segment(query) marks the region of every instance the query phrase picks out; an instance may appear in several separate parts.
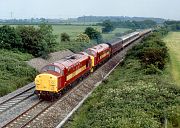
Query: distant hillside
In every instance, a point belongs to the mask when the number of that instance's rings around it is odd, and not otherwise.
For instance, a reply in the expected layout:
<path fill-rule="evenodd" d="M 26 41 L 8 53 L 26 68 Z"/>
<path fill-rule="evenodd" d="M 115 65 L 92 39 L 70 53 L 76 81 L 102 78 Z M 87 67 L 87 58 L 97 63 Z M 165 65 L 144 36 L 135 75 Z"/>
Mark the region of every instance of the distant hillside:
<path fill-rule="evenodd" d="M 78 17 L 77 20 L 79 22 L 101 22 L 105 20 L 118 21 L 129 21 L 127 20 L 132 21 L 141 21 L 148 20 L 152 20 L 156 22 L 161 24 L 162 23 L 166 20 L 165 19 L 159 18 L 143 17 L 135 17 L 119 16 L 81 16 L 83 17 Z"/>
<path fill-rule="evenodd" d="M 50 24 L 70 24 L 77 23 L 77 24 L 81 23 L 86 24 L 84 23 L 89 23 L 94 22 L 92 23 L 99 22 L 103 22 L 105 20 L 110 20 L 114 22 L 121 21 L 137 21 L 152 20 L 159 24 L 161 24 L 165 21 L 166 21 L 165 19 L 157 18 L 135 17 L 119 16 L 81 16 L 83 17 L 73 18 L 64 19 L 62 18 L 49 19 L 41 18 L 37 18 L 21 19 L 0 19 L 0 24 L 38 24 L 44 22 L 46 22 Z"/>

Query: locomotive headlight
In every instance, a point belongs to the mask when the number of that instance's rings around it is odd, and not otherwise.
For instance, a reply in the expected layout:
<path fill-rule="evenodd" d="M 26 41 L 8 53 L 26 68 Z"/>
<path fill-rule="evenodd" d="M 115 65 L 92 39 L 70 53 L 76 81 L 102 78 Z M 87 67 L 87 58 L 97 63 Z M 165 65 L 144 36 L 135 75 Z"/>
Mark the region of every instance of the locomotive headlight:
<path fill-rule="evenodd" d="M 39 80 L 34 81 L 37 83 L 39 83 Z"/>
<path fill-rule="evenodd" d="M 40 83 L 39 77 L 36 77 L 35 82 L 36 85 L 39 85 Z"/>
<path fill-rule="evenodd" d="M 50 83 L 51 86 L 55 86 L 56 84 L 56 80 L 51 80 Z"/>

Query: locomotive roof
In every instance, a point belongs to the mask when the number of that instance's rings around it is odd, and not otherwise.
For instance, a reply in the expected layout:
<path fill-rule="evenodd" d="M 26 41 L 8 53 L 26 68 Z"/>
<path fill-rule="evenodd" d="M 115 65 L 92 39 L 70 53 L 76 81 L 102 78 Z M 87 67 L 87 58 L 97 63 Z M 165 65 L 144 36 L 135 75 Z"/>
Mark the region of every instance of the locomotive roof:
<path fill-rule="evenodd" d="M 62 68 L 68 67 L 73 65 L 76 64 L 77 64 L 83 61 L 84 60 L 88 59 L 88 56 L 81 53 L 77 53 L 79 54 L 74 54 L 70 56 L 64 58 L 60 60 L 53 63 L 53 64 L 58 66 Z"/>
<path fill-rule="evenodd" d="M 98 45 L 97 45 L 91 48 L 90 49 L 96 52 L 99 52 L 103 51 L 103 50 L 108 48 L 110 46 L 106 44 L 100 44 Z"/>

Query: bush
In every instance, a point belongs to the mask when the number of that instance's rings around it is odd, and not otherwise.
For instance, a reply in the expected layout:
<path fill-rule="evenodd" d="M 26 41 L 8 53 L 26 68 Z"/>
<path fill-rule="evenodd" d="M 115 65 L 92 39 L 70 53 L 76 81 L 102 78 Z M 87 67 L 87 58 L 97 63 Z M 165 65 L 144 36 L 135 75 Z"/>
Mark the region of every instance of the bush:
<path fill-rule="evenodd" d="M 165 65 L 168 60 L 168 50 L 165 44 L 161 39 L 161 38 L 165 35 L 161 33 L 167 33 L 161 30 L 163 29 L 160 29 L 160 30 L 153 33 L 147 37 L 142 40 L 137 46 L 133 47 L 133 48 L 129 53 L 128 51 L 127 57 L 133 58 L 137 58 L 141 60 L 140 61 L 144 69 L 146 74 L 158 73 L 162 72 L 159 70 L 163 70 Z"/>
<path fill-rule="evenodd" d="M 32 55 L 23 53 L 17 51 L 1 50 L 0 51 L 0 82 L 1 80 L 0 87 L 0 96 L 2 96 L 15 90 L 18 88 L 23 86 L 33 81 L 35 76 L 38 73 L 33 68 L 27 65 L 25 61 L 30 60 L 28 59 L 32 58 Z"/>
<path fill-rule="evenodd" d="M 22 40 L 23 45 L 22 49 L 23 47 L 22 51 L 25 52 L 27 52 L 35 56 L 39 56 L 39 52 L 40 48 L 39 46 L 41 42 L 42 38 L 42 33 L 41 35 L 39 29 L 37 29 L 33 26 L 18 26 L 17 29 L 18 33 L 20 36 Z"/>
<path fill-rule="evenodd" d="M 162 71 L 161 70 L 157 68 L 158 67 L 152 64 L 151 64 L 147 65 L 147 66 L 144 70 L 146 74 L 162 74 Z"/>
<path fill-rule="evenodd" d="M 0 47 L 6 49 L 16 49 L 21 50 L 23 46 L 21 45 L 23 45 L 21 39 L 21 38 L 16 31 L 17 30 L 13 27 L 7 26 L 3 26 L 1 27 L 0 28 Z"/>
<path fill-rule="evenodd" d="M 165 65 L 166 59 L 166 54 L 168 54 L 163 51 L 166 51 L 162 49 L 164 48 L 159 49 L 161 48 L 146 48 L 139 54 L 142 54 L 140 58 L 142 63 L 145 67 L 147 67 L 153 64 L 153 65 L 159 69 L 163 69 Z"/>
<path fill-rule="evenodd" d="M 88 27 L 86 28 L 84 33 L 88 35 L 89 38 L 97 41 L 97 43 L 101 42 L 102 38 L 102 37 L 101 33 L 96 30 L 95 29 L 91 27 Z"/>
<path fill-rule="evenodd" d="M 63 32 L 65 33 L 61 33 L 61 41 L 70 41 L 70 37 L 67 33 Z"/>
<path fill-rule="evenodd" d="M 87 34 L 80 33 L 79 36 L 78 34 L 75 40 L 75 41 L 82 42 L 90 42 L 90 40 Z"/>
<path fill-rule="evenodd" d="M 105 22 L 104 20 L 102 24 L 103 28 L 102 29 L 102 33 L 108 33 L 114 30 L 114 28 L 113 23 L 109 20 L 105 20 Z"/>

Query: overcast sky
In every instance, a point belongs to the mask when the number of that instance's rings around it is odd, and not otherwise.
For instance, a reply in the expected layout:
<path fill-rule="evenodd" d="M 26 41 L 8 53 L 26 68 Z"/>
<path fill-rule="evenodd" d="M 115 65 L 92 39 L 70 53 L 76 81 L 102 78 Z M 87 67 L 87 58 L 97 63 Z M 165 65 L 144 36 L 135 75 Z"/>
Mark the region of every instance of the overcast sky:
<path fill-rule="evenodd" d="M 180 20 L 180 0 L 0 0 L 0 19 L 5 18 L 32 18 L 30 17 L 37 18 L 65 18 L 83 16 L 83 15 L 88 16 L 90 15 L 95 16 L 134 16 L 153 17 L 157 17 L 169 19 L 173 19 Z"/>

